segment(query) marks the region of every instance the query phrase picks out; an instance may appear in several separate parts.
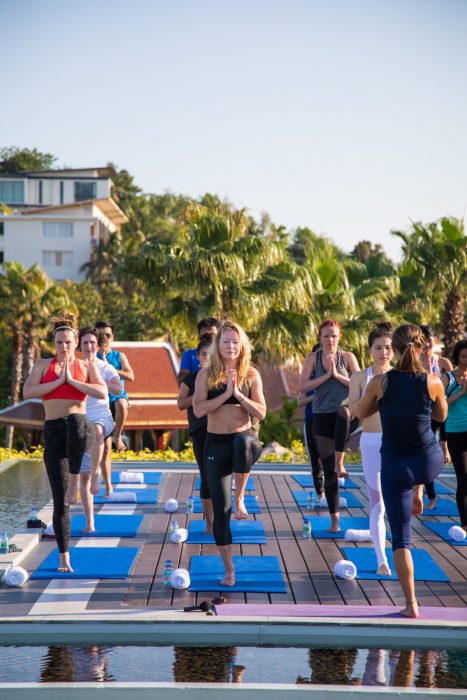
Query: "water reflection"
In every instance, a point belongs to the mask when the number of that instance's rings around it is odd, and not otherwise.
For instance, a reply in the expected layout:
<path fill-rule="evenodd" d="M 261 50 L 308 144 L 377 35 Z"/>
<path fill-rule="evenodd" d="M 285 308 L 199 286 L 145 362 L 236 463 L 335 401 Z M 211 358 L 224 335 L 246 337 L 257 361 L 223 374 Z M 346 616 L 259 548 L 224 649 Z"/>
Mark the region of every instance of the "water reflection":
<path fill-rule="evenodd" d="M 40 682 L 99 682 L 116 681 L 115 677 L 108 672 L 108 648 L 94 645 L 85 647 L 73 646 L 52 646 L 48 648 L 48 652 L 42 663 Z"/>
<path fill-rule="evenodd" d="M 173 665 L 174 680 L 178 682 L 207 682 L 242 683 L 245 667 L 237 663 L 237 647 L 202 648 L 174 647 L 174 653 L 175 659 Z"/>

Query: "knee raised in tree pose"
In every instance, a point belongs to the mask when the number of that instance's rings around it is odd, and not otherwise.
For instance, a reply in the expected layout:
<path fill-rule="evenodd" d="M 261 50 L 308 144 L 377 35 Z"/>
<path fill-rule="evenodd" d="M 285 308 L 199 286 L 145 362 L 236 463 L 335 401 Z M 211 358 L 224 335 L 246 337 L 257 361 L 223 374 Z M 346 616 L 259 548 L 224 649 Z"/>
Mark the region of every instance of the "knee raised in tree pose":
<path fill-rule="evenodd" d="M 370 532 L 377 558 L 377 574 L 390 575 L 385 549 L 386 529 L 384 519 L 385 511 L 381 487 L 381 457 L 380 453 L 382 437 L 382 432 L 380 416 L 378 412 L 363 421 L 363 428 L 360 439 L 360 445 L 363 470 L 367 486 L 369 501 L 370 517 Z M 369 334 L 368 343 L 373 362 L 371 366 L 352 375 L 349 390 L 349 407 L 352 414 L 354 404 L 361 398 L 366 386 L 373 377 L 387 372 L 391 369 L 390 364 L 393 354 L 391 339 L 391 324 L 382 322 L 376 324 Z"/>
<path fill-rule="evenodd" d="M 89 449 L 94 438 L 94 428 L 85 415 L 86 396 L 107 399 L 107 388 L 94 365 L 75 358 L 75 351 L 78 344 L 78 331 L 73 315 L 67 313 L 53 319 L 53 341 L 57 356 L 52 359 L 41 359 L 36 362 L 24 386 L 24 398 L 43 398 L 45 413 L 44 436 L 44 460 L 53 498 L 53 525 L 60 556 L 59 571 L 72 571 L 69 555 L 69 504 L 77 501 L 77 496 L 79 472 L 84 453 Z"/>
<path fill-rule="evenodd" d="M 309 353 L 305 360 L 299 383 L 299 389 L 302 394 L 314 389 L 313 408 L 313 434 L 321 460 L 324 472 L 324 490 L 331 517 L 330 531 L 335 532 L 339 531 L 339 498 L 338 477 L 347 475 L 343 465 L 345 447 L 351 428 L 358 426 L 358 420 L 351 422 L 348 406 L 348 395 L 351 374 L 359 370 L 357 361 L 353 353 L 339 350 L 338 345 L 341 334 L 340 326 L 336 320 L 326 320 L 319 326 L 319 339 L 321 347 L 318 351 Z"/>
<path fill-rule="evenodd" d="M 220 585 L 231 586 L 235 584 L 235 573 L 232 558 L 232 537 L 230 529 L 231 505 L 231 481 L 233 472 L 235 480 L 235 518 L 244 519 L 248 516 L 244 503 L 245 488 L 251 466 L 261 455 L 261 445 L 252 429 L 250 416 L 262 420 L 266 411 L 261 379 L 257 370 L 250 365 L 251 348 L 249 340 L 242 328 L 230 320 L 223 324 L 214 338 L 210 352 L 209 365 L 198 373 L 193 400 L 193 411 L 198 418 L 207 415 L 208 421 L 204 460 L 208 487 L 213 505 L 214 516 L 213 527 L 214 537 L 224 564 L 225 574 Z"/>
<path fill-rule="evenodd" d="M 420 514 L 423 509 L 422 493 L 424 484 L 435 479 L 443 467 L 444 457 L 431 427 L 431 417 L 443 422 L 447 414 L 447 405 L 441 380 L 435 375 L 426 373 L 421 363 L 420 354 L 425 340 L 420 327 L 410 324 L 403 324 L 393 332 L 392 344 L 397 360 L 395 368 L 389 372 L 374 376 L 369 383 L 362 398 L 353 407 L 353 412 L 363 420 L 379 411 L 382 425 L 381 468 L 382 493 L 391 530 L 395 566 L 406 604 L 401 613 L 409 617 L 419 617 L 418 603 L 415 596 L 413 561 L 410 551 L 411 539 L 411 516 Z"/>
<path fill-rule="evenodd" d="M 467 338 L 455 344 L 452 355 L 453 362 L 456 366 L 454 370 L 443 376 L 442 380 L 445 387 L 448 409 L 448 414 L 445 426 L 447 443 L 457 479 L 456 501 L 462 527 L 467 531 Z"/>

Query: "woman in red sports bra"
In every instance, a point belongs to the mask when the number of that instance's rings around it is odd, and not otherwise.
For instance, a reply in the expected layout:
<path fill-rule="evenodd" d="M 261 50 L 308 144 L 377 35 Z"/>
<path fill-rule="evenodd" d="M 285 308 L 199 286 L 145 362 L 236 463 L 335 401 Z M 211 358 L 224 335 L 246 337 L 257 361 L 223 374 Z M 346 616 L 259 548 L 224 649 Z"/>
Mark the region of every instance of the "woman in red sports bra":
<path fill-rule="evenodd" d="M 91 446 L 95 432 L 92 425 L 85 415 L 86 397 L 107 398 L 108 391 L 96 366 L 75 358 L 75 352 L 78 342 L 78 329 L 73 314 L 66 313 L 53 319 L 53 340 L 57 355 L 54 359 L 39 359 L 33 367 L 23 389 L 24 398 L 42 398 L 45 411 L 44 436 L 44 461 L 53 497 L 53 525 L 60 556 L 59 571 L 72 571 L 69 554 L 69 505 L 77 501 L 78 479 L 83 455 Z"/>

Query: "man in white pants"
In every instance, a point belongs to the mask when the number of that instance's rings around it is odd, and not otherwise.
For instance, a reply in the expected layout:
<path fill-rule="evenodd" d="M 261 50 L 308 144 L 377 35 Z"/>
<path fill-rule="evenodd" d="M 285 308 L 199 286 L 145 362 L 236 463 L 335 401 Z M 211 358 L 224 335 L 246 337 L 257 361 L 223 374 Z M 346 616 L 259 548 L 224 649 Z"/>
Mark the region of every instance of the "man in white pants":
<path fill-rule="evenodd" d="M 90 450 L 84 454 L 80 470 L 80 495 L 86 519 L 86 526 L 82 532 L 86 533 L 95 532 L 94 519 L 93 496 L 99 493 L 99 467 L 103 453 L 105 439 L 111 435 L 114 429 L 114 423 L 107 399 L 97 399 L 89 397 L 86 403 L 86 416 L 94 425 L 96 432 L 96 438 Z M 116 394 L 121 390 L 120 380 L 117 370 L 110 364 L 97 358 L 97 353 L 99 345 L 99 333 L 94 326 L 88 326 L 81 329 L 79 335 L 79 346 L 82 352 L 84 360 L 97 365 L 101 375 L 107 385 L 110 392 Z"/>

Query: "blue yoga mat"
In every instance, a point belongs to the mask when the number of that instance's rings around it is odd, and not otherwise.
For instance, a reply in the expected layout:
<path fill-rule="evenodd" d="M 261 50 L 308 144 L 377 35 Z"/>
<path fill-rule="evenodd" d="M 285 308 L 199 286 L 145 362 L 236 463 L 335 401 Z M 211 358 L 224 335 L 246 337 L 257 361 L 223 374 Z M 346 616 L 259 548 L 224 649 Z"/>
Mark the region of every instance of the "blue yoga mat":
<path fill-rule="evenodd" d="M 357 568 L 357 578 L 368 580 L 397 580 L 397 576 L 395 570 L 392 549 L 385 550 L 389 566 L 392 572 L 392 576 L 384 576 L 376 574 L 377 564 L 376 554 L 373 548 L 365 547 L 342 547 L 344 558 L 353 562 Z M 433 559 L 428 552 L 422 549 L 411 549 L 414 565 L 414 577 L 415 581 L 449 581 L 449 578 Z"/>
<path fill-rule="evenodd" d="M 224 569 L 221 558 L 217 556 L 195 556 L 191 558 L 190 571 L 191 582 L 189 588 L 193 591 L 231 591 L 281 593 L 285 593 L 286 589 L 279 563 L 278 558 L 273 556 L 234 556 L 233 561 L 236 573 L 236 585 L 231 587 L 221 587 L 220 582 L 224 575 Z"/>
<path fill-rule="evenodd" d="M 249 520 L 230 520 L 230 527 L 234 544 L 266 544 L 266 540 L 263 523 L 259 521 Z M 206 524 L 204 520 L 194 520 L 189 523 L 187 544 L 214 544 L 214 538 L 212 534 L 208 535 L 204 534 Z"/>
<path fill-rule="evenodd" d="M 161 483 L 162 472 L 139 472 L 144 474 L 144 484 L 157 485 Z M 111 477 L 111 483 L 115 485 L 115 484 L 119 484 L 130 487 L 134 485 L 133 483 L 129 483 L 121 482 L 119 476 L 120 472 L 112 472 Z M 139 470 L 132 470 L 137 472 Z"/>
<path fill-rule="evenodd" d="M 435 493 L 437 494 L 441 494 L 452 495 L 456 492 L 454 490 L 447 487 L 442 483 L 438 481 L 435 481 L 434 483 L 435 489 Z"/>
<path fill-rule="evenodd" d="M 158 494 L 158 489 L 149 488 L 149 489 L 142 488 L 142 489 L 123 488 L 117 490 L 123 492 L 131 492 L 136 494 L 136 504 L 153 504 L 157 502 Z M 94 504 L 106 504 L 117 505 L 121 503 L 134 503 L 134 501 L 109 501 L 108 498 L 104 498 L 105 491 L 103 488 L 95 498 L 94 496 Z"/>
<path fill-rule="evenodd" d="M 254 496 L 246 494 L 244 500 L 245 506 L 249 514 L 257 514 L 261 513 L 260 507 Z M 201 500 L 199 496 L 194 496 L 194 512 L 199 513 L 203 512 Z M 232 508 L 234 508 L 234 497 L 232 497 Z"/>
<path fill-rule="evenodd" d="M 331 523 L 330 516 L 322 516 L 306 515 L 304 519 L 310 521 L 312 526 L 312 536 L 318 539 L 343 539 L 345 536 L 345 531 L 350 528 L 360 530 L 369 530 L 369 521 L 367 517 L 340 517 L 340 532 L 327 532 L 327 528 L 329 528 Z"/>
<path fill-rule="evenodd" d="M 138 552 L 138 548 L 117 547 L 71 547 L 70 552 L 70 560 L 74 572 L 58 572 L 57 568 L 59 564 L 59 554 L 58 549 L 54 549 L 45 559 L 31 577 L 33 579 L 56 579 L 60 578 L 73 579 L 123 579 L 127 577 Z"/>
<path fill-rule="evenodd" d="M 422 515 L 425 516 L 458 516 L 458 511 L 455 502 L 447 499 L 439 498 L 437 500 L 437 506 L 434 508 L 429 510 L 424 508 Z M 424 498 L 423 501 L 425 506 L 429 503 L 428 499 Z"/>
<path fill-rule="evenodd" d="M 459 542 L 451 539 L 448 533 L 449 529 L 454 525 L 459 525 L 459 523 L 455 523 L 435 522 L 428 522 L 428 521 L 423 524 L 444 540 L 450 544 L 454 546 L 467 546 L 467 539 L 463 541 Z"/>
<path fill-rule="evenodd" d="M 254 477 L 250 476 L 249 476 L 247 480 L 246 489 L 248 491 L 255 491 Z M 201 483 L 201 479 L 199 475 L 196 477 L 195 484 L 195 490 L 199 490 L 200 488 Z"/>
<path fill-rule="evenodd" d="M 76 514 L 71 519 L 71 537 L 135 537 L 138 529 L 143 519 L 143 515 L 95 515 L 95 532 L 91 533 L 85 533 L 81 530 L 85 527 L 86 521 L 84 514 Z"/>
<path fill-rule="evenodd" d="M 292 493 L 299 507 L 304 508 L 309 508 L 308 493 L 307 491 L 292 490 Z M 342 496 L 345 497 L 347 501 L 347 508 L 363 508 L 364 506 L 351 491 Z M 322 506 L 320 509 L 327 510 L 327 506 Z"/>
<path fill-rule="evenodd" d="M 299 475 L 294 475 L 293 478 L 299 485 L 305 488 L 315 488 L 310 474 L 301 474 Z M 345 477 L 344 486 L 339 488 L 350 489 L 357 489 L 359 488 L 358 484 L 348 477 Z"/>

